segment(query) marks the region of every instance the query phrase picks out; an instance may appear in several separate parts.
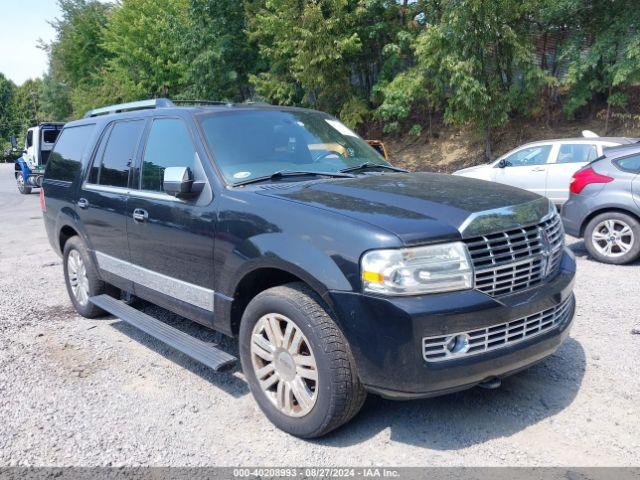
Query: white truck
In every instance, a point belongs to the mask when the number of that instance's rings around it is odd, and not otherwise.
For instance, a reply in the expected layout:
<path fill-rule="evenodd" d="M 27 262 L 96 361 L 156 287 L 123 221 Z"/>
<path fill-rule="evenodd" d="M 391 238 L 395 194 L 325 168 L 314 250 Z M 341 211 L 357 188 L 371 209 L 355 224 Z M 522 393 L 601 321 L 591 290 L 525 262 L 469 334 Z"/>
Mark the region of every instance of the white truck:
<path fill-rule="evenodd" d="M 53 122 L 48 122 L 37 125 L 28 129 L 25 137 L 23 155 L 15 161 L 15 165 L 14 174 L 19 191 L 23 194 L 27 194 L 31 193 L 32 188 L 41 186 L 45 166 L 57 138 L 65 123 Z M 15 137 L 11 137 L 12 149 L 17 152 L 17 142 Z"/>

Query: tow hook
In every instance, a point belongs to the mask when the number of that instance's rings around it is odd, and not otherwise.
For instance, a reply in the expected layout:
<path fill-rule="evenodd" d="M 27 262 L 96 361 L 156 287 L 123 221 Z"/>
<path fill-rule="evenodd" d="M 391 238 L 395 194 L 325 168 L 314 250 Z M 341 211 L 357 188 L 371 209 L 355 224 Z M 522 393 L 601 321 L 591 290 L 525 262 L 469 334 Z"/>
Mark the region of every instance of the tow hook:
<path fill-rule="evenodd" d="M 485 389 L 496 389 L 500 387 L 501 385 L 501 379 L 497 377 L 493 377 L 491 378 L 485 379 L 485 380 L 478 384 L 478 387 Z"/>

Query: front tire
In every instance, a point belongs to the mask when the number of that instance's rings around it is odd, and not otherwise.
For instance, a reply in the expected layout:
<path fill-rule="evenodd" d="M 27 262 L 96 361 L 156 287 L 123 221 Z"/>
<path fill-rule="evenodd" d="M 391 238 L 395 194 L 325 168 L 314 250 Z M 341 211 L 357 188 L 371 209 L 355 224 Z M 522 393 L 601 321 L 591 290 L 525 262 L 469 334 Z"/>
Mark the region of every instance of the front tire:
<path fill-rule="evenodd" d="M 364 402 L 366 393 L 358 377 L 354 360 L 349 345 L 320 298 L 303 283 L 292 283 L 272 288 L 260 293 L 248 305 L 243 315 L 240 328 L 240 355 L 243 371 L 256 401 L 269 420 L 282 430 L 295 436 L 303 438 L 313 438 L 322 436 L 347 422 L 357 414 Z"/>
<path fill-rule="evenodd" d="M 65 243 L 63 253 L 63 267 L 66 285 L 69 296 L 76 311 L 82 316 L 88 318 L 93 318 L 105 314 L 105 312 L 89 301 L 90 297 L 106 293 L 110 293 L 110 286 L 100 279 L 96 268 L 84 243 L 78 236 L 73 236 Z"/>
<path fill-rule="evenodd" d="M 21 194 L 25 194 L 26 195 L 31 193 L 32 189 L 32 187 L 27 186 L 24 181 L 24 178 L 21 172 L 16 172 L 15 176 L 18 189 Z"/>
<path fill-rule="evenodd" d="M 586 248 L 591 256 L 600 262 L 620 265 L 634 261 L 640 254 L 640 222 L 633 217 L 621 212 L 612 211 L 603 213 L 595 217 L 590 221 L 585 229 L 584 239 Z"/>

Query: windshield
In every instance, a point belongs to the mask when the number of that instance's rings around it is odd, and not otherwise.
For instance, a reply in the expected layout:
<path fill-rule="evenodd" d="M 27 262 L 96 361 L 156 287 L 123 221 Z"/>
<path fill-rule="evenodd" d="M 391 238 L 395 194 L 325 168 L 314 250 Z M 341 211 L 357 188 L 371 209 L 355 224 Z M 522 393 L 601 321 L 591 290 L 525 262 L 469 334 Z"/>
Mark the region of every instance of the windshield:
<path fill-rule="evenodd" d="M 253 110 L 224 112 L 202 117 L 200 123 L 215 160 L 227 181 L 232 184 L 285 171 L 326 172 L 335 172 L 367 162 L 378 165 L 389 165 L 382 156 L 357 135 L 337 120 L 325 114 L 308 111 Z"/>

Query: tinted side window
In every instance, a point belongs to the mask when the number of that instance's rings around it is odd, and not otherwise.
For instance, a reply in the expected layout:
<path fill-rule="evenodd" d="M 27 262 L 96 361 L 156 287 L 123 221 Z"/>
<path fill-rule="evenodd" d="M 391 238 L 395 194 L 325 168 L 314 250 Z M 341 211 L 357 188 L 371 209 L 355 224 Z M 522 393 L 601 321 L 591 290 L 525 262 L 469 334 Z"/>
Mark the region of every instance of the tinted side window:
<path fill-rule="evenodd" d="M 55 143 L 56 140 L 59 133 L 59 130 L 55 129 L 44 129 L 42 133 L 43 142 L 46 143 Z"/>
<path fill-rule="evenodd" d="M 622 158 L 614 162 L 620 169 L 631 172 L 640 173 L 640 155 Z"/>
<path fill-rule="evenodd" d="M 165 167 L 189 167 L 194 173 L 194 164 L 195 150 L 187 127 L 181 119 L 155 119 L 150 130 L 142 163 L 141 178 L 141 190 L 163 191 L 163 178 Z"/>
<path fill-rule="evenodd" d="M 100 159 L 96 158 L 94 164 L 91 174 L 90 182 L 106 186 L 123 187 L 128 187 L 128 182 L 129 168 L 132 164 L 138 142 L 144 126 L 144 120 L 116 122 L 111 129 L 106 145 Z M 95 166 L 99 159 L 99 167 L 96 171 Z"/>
<path fill-rule="evenodd" d="M 95 124 L 65 128 L 60 135 L 47 163 L 46 178 L 65 181 L 72 181 L 80 173 L 82 157 L 84 152 L 92 135 Z"/>
<path fill-rule="evenodd" d="M 564 144 L 561 145 L 556 163 L 560 164 L 569 163 L 591 162 L 597 158 L 597 149 L 595 145 L 581 144 Z"/>
<path fill-rule="evenodd" d="M 504 159 L 508 162 L 508 166 L 527 166 L 544 164 L 546 163 L 551 149 L 551 145 L 543 145 L 523 149 L 509 156 Z"/>

